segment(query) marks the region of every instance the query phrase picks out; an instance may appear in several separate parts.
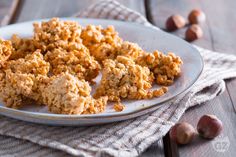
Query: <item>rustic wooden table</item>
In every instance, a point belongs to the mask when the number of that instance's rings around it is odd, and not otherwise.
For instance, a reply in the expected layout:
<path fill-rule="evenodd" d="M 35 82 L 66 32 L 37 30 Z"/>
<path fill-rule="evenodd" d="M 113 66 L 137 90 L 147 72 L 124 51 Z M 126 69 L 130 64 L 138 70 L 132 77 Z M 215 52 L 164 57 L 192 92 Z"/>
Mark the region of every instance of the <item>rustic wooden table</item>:
<path fill-rule="evenodd" d="M 227 0 L 227 2 L 222 0 L 163 0 L 117 0 L 122 4 L 141 13 L 152 23 L 160 28 L 164 28 L 165 20 L 172 14 L 178 13 L 186 17 L 191 9 L 198 8 L 202 9 L 207 14 L 207 20 L 202 26 L 204 33 L 204 37 L 194 43 L 194 44 L 216 51 L 223 53 L 232 53 L 236 54 L 236 13 L 235 9 L 236 5 L 236 0 Z M 195 126 L 199 117 L 204 114 L 215 114 L 224 122 L 224 130 L 222 136 L 229 138 L 230 144 L 229 149 L 222 153 L 218 152 L 214 150 L 211 142 L 199 139 L 192 144 L 187 146 L 178 146 L 170 141 L 168 134 L 160 141 L 155 143 L 142 154 L 141 157 L 168 156 L 182 156 L 186 157 L 193 156 L 211 156 L 218 157 L 223 156 L 228 157 L 235 156 L 236 152 L 236 131 L 233 130 L 236 129 L 236 79 L 227 80 L 227 87 L 224 93 L 213 100 L 200 106 L 195 107 L 187 112 L 181 119 L 181 121 L 187 121 Z M 9 24 L 14 23 L 37 19 L 55 17 L 64 17 L 71 16 L 77 12 L 82 10 L 97 0 L 19 0 L 0 0 L 0 22 L 2 26 Z M 184 36 L 185 29 L 172 33 L 180 37 Z"/>

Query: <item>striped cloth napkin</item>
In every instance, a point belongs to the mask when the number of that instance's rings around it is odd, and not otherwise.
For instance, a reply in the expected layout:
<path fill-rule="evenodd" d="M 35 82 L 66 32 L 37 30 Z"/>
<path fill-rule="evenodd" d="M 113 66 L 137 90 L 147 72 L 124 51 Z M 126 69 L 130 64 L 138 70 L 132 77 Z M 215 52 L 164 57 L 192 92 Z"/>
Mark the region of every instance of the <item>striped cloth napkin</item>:
<path fill-rule="evenodd" d="M 225 87 L 224 79 L 236 77 L 236 56 L 221 54 L 197 47 L 204 59 L 205 63 L 205 67 L 203 73 L 200 78 L 191 89 L 188 93 L 169 102 L 153 113 L 133 119 L 122 122 L 118 122 L 104 125 L 88 127 L 62 127 L 48 126 L 29 123 L 12 119 L 6 117 L 0 116 L 0 156 L 42 156 L 46 157 L 53 156 L 69 156 L 69 155 L 86 157 L 99 156 L 106 156 L 127 157 L 138 156 L 153 143 L 163 137 L 168 131 L 179 119 L 184 113 L 186 109 L 192 106 L 197 105 L 210 100 L 224 91 Z M 135 22 L 143 24 L 147 26 L 153 27 L 142 15 L 134 11 L 123 6 L 117 2 L 112 0 L 106 0 L 93 5 L 86 10 L 76 15 L 79 17 L 87 17 L 113 19 Z"/>

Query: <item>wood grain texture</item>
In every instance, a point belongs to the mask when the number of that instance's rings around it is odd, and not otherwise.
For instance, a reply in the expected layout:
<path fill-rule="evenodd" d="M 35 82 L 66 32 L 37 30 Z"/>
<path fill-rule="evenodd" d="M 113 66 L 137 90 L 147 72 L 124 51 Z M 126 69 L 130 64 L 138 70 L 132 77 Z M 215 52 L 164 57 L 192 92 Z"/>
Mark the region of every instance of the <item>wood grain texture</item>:
<path fill-rule="evenodd" d="M 209 156 L 220 157 L 224 154 L 224 157 L 230 157 L 235 156 L 236 140 L 236 132 L 232 130 L 236 127 L 235 119 L 236 121 L 236 115 L 233 108 L 231 101 L 227 93 L 225 91 L 223 94 L 208 103 L 198 106 L 195 107 L 188 112 L 182 117 L 181 121 L 185 121 L 191 123 L 196 129 L 197 123 L 198 121 L 201 116 L 205 114 L 213 114 L 217 116 L 218 118 L 222 120 L 224 126 L 223 129 L 221 136 L 229 139 L 230 145 L 229 149 L 223 153 L 218 152 L 214 149 L 213 144 L 213 142 L 220 138 L 216 138 L 216 140 L 205 140 L 201 138 L 198 137 L 192 144 L 180 147 L 179 148 L 179 152 L 180 156 L 199 156 L 197 157 L 205 156 Z"/>
<path fill-rule="evenodd" d="M 0 26 L 4 26 L 10 23 L 12 18 L 13 18 L 15 12 L 17 8 L 19 1 L 20 0 L 1 0 L 0 3 Z"/>
<path fill-rule="evenodd" d="M 152 19 L 153 24 L 165 30 L 165 25 L 166 19 L 170 16 L 174 14 L 178 14 L 182 15 L 186 20 L 188 15 L 188 14 L 192 9 L 197 8 L 201 8 L 200 3 L 199 5 L 198 1 L 192 0 L 147 0 L 148 2 L 149 9 Z M 201 26 L 204 32 L 204 35 L 202 39 L 194 42 L 193 43 L 197 45 L 201 46 L 205 48 L 211 49 L 212 48 L 211 33 L 207 24 L 208 23 L 203 23 Z M 180 37 L 181 38 L 185 39 L 185 32 L 187 28 L 186 26 L 185 28 L 172 32 L 171 33 Z"/>
<path fill-rule="evenodd" d="M 236 0 L 228 0 L 226 4 L 223 0 L 215 0 L 213 8 L 211 0 L 201 0 L 197 1 L 193 0 L 167 0 L 169 1 L 163 0 L 145 0 L 149 2 L 148 3 L 150 13 L 149 13 L 152 19 L 154 24 L 163 29 L 165 29 L 165 22 L 168 17 L 173 14 L 180 14 L 186 18 L 191 10 L 195 8 L 199 8 L 203 10 L 207 16 L 206 22 L 200 25 L 204 31 L 204 35 L 202 39 L 193 42 L 193 44 L 199 45 L 199 46 L 223 53 L 227 53 L 236 54 L 236 43 L 235 45 L 236 37 L 236 16 L 235 9 L 230 8 L 236 5 Z M 227 83 L 227 87 L 233 105 L 236 109 L 236 97 L 234 93 L 236 93 L 235 85 L 236 83 L 236 79 L 234 79 Z M 186 28 L 173 32 L 173 34 L 178 36 L 184 39 L 186 29 Z"/>
<path fill-rule="evenodd" d="M 165 157 L 179 157 L 179 154 L 178 147 L 176 143 L 177 142 L 172 141 L 170 138 L 169 134 L 166 134 L 163 138 L 164 149 Z"/>
<path fill-rule="evenodd" d="M 198 2 L 200 3 L 202 9 L 203 9 L 207 16 L 207 25 L 208 25 L 211 32 L 213 46 L 214 50 L 225 53 L 231 53 L 236 54 L 236 46 L 235 42 L 236 38 L 236 13 L 234 7 L 236 7 L 236 1 L 234 0 L 227 0 L 227 2 L 220 0 L 214 0 L 214 5 L 213 5 L 211 0 L 204 0 Z"/>
<path fill-rule="evenodd" d="M 196 8 L 202 8 L 207 15 L 207 21 L 202 26 L 204 33 L 204 37 L 200 40 L 193 42 L 195 44 L 210 49 L 226 53 L 232 53 L 236 54 L 234 41 L 236 41 L 236 15 L 234 9 L 229 9 L 236 5 L 236 1 L 232 0 L 228 0 L 226 4 L 223 0 L 214 0 L 214 7 L 212 7 L 212 0 L 201 0 L 197 1 L 193 0 L 145 0 L 146 4 L 143 0 L 119 0 L 119 2 L 139 12 L 144 15 L 147 15 L 148 19 L 161 28 L 165 28 L 165 19 L 172 14 L 178 13 L 186 17 L 191 9 Z M 230 140 L 230 147 L 228 151 L 224 153 L 224 156 L 233 156 L 236 140 L 236 135 L 232 130 L 232 128 L 236 128 L 235 117 L 236 105 L 236 91 L 235 89 L 236 83 L 235 79 L 227 82 L 227 87 L 228 91 L 225 91 L 224 94 L 216 98 L 212 101 L 203 105 L 195 107 L 196 108 L 188 111 L 180 121 L 187 121 L 195 125 L 196 125 L 198 118 L 203 114 L 209 113 L 217 115 L 225 124 L 223 136 L 228 136 Z M 73 15 L 77 12 L 82 10 L 98 0 L 88 0 L 84 1 L 80 0 L 72 0 L 68 1 L 62 0 L 55 0 L 51 1 L 47 0 L 21 0 L 22 6 L 19 11 L 19 13 L 13 22 L 19 22 L 43 18 L 58 17 L 68 17 Z M 177 148 L 166 136 L 165 141 L 170 150 L 166 149 L 166 157 L 169 150 L 173 157 L 174 156 L 199 156 L 221 156 L 222 154 L 215 151 L 212 146 L 211 142 L 200 139 L 197 139 L 194 144 Z M 163 147 L 163 143 L 159 141 L 155 143 L 140 156 L 145 157 L 164 156 Z M 183 29 L 172 33 L 183 38 L 186 28 Z M 0 21 L 2 15 L 5 15 L 4 9 L 0 10 Z M 0 0 L 0 7 L 2 7 L 3 1 L 9 3 L 9 0 Z"/>
<path fill-rule="evenodd" d="M 207 24 L 211 33 L 211 35 L 213 50 L 224 53 L 235 54 L 236 56 L 236 43 L 235 45 L 236 37 L 236 13 L 234 8 L 236 5 L 236 1 L 234 0 L 227 0 L 227 3 L 221 0 L 215 0 L 214 3 L 214 7 L 212 7 L 212 1 L 210 0 L 206 0 L 204 1 L 200 1 L 200 4 L 204 10 L 208 17 L 207 20 Z M 227 82 L 227 88 L 229 92 L 230 98 L 235 109 L 236 107 L 236 79 L 231 79 L 231 80 Z"/>
<path fill-rule="evenodd" d="M 71 0 L 67 1 L 63 0 L 52 0 L 54 1 L 48 0 L 39 0 L 41 1 L 35 0 L 22 0 L 24 4 L 20 12 L 16 21 L 14 22 L 20 22 L 38 19 L 56 17 L 69 17 L 74 15 L 78 12 L 81 11 L 86 8 L 90 5 L 94 3 L 98 2 L 98 0 L 88 0 L 84 1 L 78 0 Z M 117 0 L 124 5 L 129 7 L 139 12 L 144 15 L 145 15 L 145 11 L 144 4 L 143 0 Z"/>
<path fill-rule="evenodd" d="M 230 98 L 232 103 L 233 103 L 235 114 L 236 112 L 236 79 L 230 79 L 229 81 L 228 79 L 226 86 L 229 92 Z"/>
<path fill-rule="evenodd" d="M 232 0 L 226 2 L 219 0 L 214 1 L 214 7 L 211 0 L 201 0 L 197 1 L 193 0 L 167 0 L 145 0 L 149 2 L 148 3 L 148 13 L 151 18 L 152 22 L 160 28 L 164 29 L 166 20 L 170 15 L 175 14 L 180 14 L 187 18 L 188 14 L 192 9 L 196 8 L 200 8 L 206 13 L 207 17 L 207 21 L 201 25 L 204 32 L 204 37 L 192 43 L 212 50 L 217 51 L 224 53 L 231 53 L 236 54 L 236 44 L 233 43 L 236 39 L 236 14 L 234 9 L 229 9 L 236 5 L 236 1 Z M 182 117 L 181 121 L 186 121 L 195 125 L 202 114 L 214 114 L 218 116 L 223 122 L 225 124 L 224 129 L 222 136 L 229 137 L 231 146 L 227 152 L 223 153 L 226 157 L 233 156 L 236 140 L 236 133 L 232 131 L 236 126 L 235 124 L 236 118 L 235 114 L 236 108 L 236 92 L 235 88 L 236 84 L 236 80 L 234 79 L 227 82 L 227 90 L 220 96 L 216 98 L 212 101 L 208 102 L 201 106 L 195 107 L 186 112 L 186 114 Z M 178 156 L 178 154 L 181 156 L 222 156 L 222 153 L 220 153 L 214 150 L 211 141 L 208 141 L 198 138 L 193 144 L 185 146 L 178 147 L 179 152 L 171 156 Z M 185 28 L 172 33 L 184 39 L 186 28 Z M 174 152 L 171 149 L 170 152 Z"/>

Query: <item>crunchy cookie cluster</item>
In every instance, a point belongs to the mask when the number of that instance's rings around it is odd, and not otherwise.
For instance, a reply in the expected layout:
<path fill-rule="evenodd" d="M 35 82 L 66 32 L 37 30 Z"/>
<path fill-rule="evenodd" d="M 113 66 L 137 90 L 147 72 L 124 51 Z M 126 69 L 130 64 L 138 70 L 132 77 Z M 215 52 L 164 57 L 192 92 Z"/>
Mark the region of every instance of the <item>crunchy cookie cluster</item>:
<path fill-rule="evenodd" d="M 131 58 L 123 56 L 119 56 L 114 60 L 108 59 L 103 62 L 104 66 L 103 70 L 102 71 L 102 78 L 100 83 L 94 95 L 95 99 L 96 98 L 103 96 L 108 96 L 109 101 L 120 101 L 121 98 L 136 99 L 147 99 L 149 98 L 161 96 L 163 94 L 167 91 L 165 87 L 153 91 L 149 89 L 152 87 L 152 83 L 154 79 L 153 73 L 149 70 L 149 68 L 145 66 L 141 66 L 135 63 Z M 159 92 L 159 91 L 163 91 L 164 92 Z"/>
<path fill-rule="evenodd" d="M 28 73 L 37 75 L 39 74 L 43 75 L 47 75 L 49 71 L 50 65 L 49 63 L 44 60 L 44 56 L 41 54 L 40 50 L 36 50 L 36 51 L 32 53 L 27 55 L 23 58 L 20 58 L 16 60 L 10 60 L 7 62 L 6 63 L 6 67 L 4 68 L 9 69 L 13 72 L 15 72 L 28 74 L 30 74 Z"/>
<path fill-rule="evenodd" d="M 102 97 L 96 100 L 94 99 L 90 96 L 91 88 L 89 85 L 89 83 L 84 80 L 80 80 L 76 77 L 70 74 L 61 74 L 63 75 L 59 75 L 54 79 L 44 88 L 44 92 L 42 92 L 43 102 L 48 105 L 49 111 L 54 112 L 52 113 L 69 114 L 73 114 L 92 113 L 96 113 L 103 112 L 105 109 L 106 104 L 107 100 L 107 97 Z"/>
<path fill-rule="evenodd" d="M 77 45 L 80 49 L 80 44 L 82 41 L 80 37 L 81 32 L 82 28 L 77 22 L 67 21 L 61 22 L 58 18 L 54 18 L 49 21 L 40 23 L 34 23 L 34 33 L 33 40 L 36 47 L 42 50 L 42 52 L 46 53 L 48 49 L 49 50 L 52 50 L 56 48 L 62 48 L 68 51 L 74 50 L 77 49 Z"/>
<path fill-rule="evenodd" d="M 8 41 L 0 39 L 0 66 L 9 58 L 11 54 L 13 49 L 10 41 Z"/>
<path fill-rule="evenodd" d="M 90 54 L 88 49 L 82 43 L 82 39 L 80 38 L 81 28 L 76 22 L 63 22 L 56 18 L 54 18 L 49 21 L 38 24 L 34 24 L 34 34 L 32 38 L 21 38 L 16 35 L 12 35 L 11 41 L 0 40 L 1 63 L 0 97 L 7 107 L 19 108 L 30 101 L 39 104 L 46 104 L 49 110 L 55 113 L 68 114 L 98 113 L 104 111 L 107 103 L 107 98 L 103 97 L 98 99 L 94 99 L 90 96 L 91 88 L 88 81 L 92 82 L 93 79 L 98 75 L 100 68 L 100 64 Z M 80 85 L 77 88 L 79 92 L 74 91 L 76 85 Z M 78 102 L 74 101 L 78 98 Z M 73 99 L 70 97 L 76 97 Z M 81 101 L 82 99 L 87 101 Z"/>
<path fill-rule="evenodd" d="M 175 78 L 180 75 L 180 67 L 182 63 L 181 59 L 172 53 L 166 55 L 160 52 L 147 53 L 135 43 L 124 41 L 119 37 L 113 26 L 109 26 L 105 29 L 100 26 L 89 25 L 85 27 L 80 26 L 77 22 L 65 21 L 60 21 L 57 17 L 45 22 L 34 24 L 34 33 L 32 38 L 22 38 L 14 34 L 10 40 L 0 40 L 0 98 L 7 107 L 16 108 L 20 108 L 24 105 L 30 102 L 37 104 L 46 105 L 51 112 L 59 114 L 92 114 L 104 112 L 108 101 L 115 101 L 114 110 L 121 111 L 126 108 L 121 102 L 122 99 L 149 99 L 160 96 L 167 92 L 168 88 L 164 87 L 173 83 Z M 92 98 L 91 95 L 91 85 L 94 79 L 98 76 L 101 70 L 102 78 Z M 154 90 L 152 88 L 154 82 L 164 86 Z"/>
<path fill-rule="evenodd" d="M 120 55 L 128 57 L 135 61 L 139 58 L 145 54 L 144 50 L 135 43 L 127 42 L 129 41 L 124 41 L 118 48 L 117 46 L 116 53 L 117 51 L 117 56 Z"/>
<path fill-rule="evenodd" d="M 84 46 L 81 43 L 77 48 L 76 50 L 70 51 L 66 51 L 65 49 L 59 48 L 49 51 L 45 54 L 44 59 L 50 63 L 51 67 L 51 72 L 55 75 L 57 75 L 63 72 L 69 72 L 69 73 L 77 76 L 78 78 L 83 79 L 90 82 L 99 74 L 100 69 L 100 65 L 89 53 L 88 49 Z"/>
<path fill-rule="evenodd" d="M 169 53 L 166 55 L 161 52 L 157 51 L 152 52 L 154 53 L 146 53 L 142 56 L 137 59 L 136 63 L 143 66 L 147 66 L 154 74 L 155 78 L 157 84 L 166 86 L 171 85 L 174 81 L 174 79 L 180 75 L 181 70 L 182 60 L 177 56 L 173 53 Z"/>
<path fill-rule="evenodd" d="M 94 56 L 96 60 L 97 60 L 101 63 L 104 59 L 115 59 L 117 55 L 116 50 L 116 48 L 120 46 L 122 42 L 122 40 L 118 35 L 113 26 L 108 26 L 108 27 L 104 29 L 100 26 L 88 25 L 82 30 L 81 37 L 83 41 L 83 43 L 89 50 L 92 56 Z"/>
<path fill-rule="evenodd" d="M 13 49 L 10 57 L 10 60 L 15 60 L 20 58 L 24 58 L 27 54 L 31 54 L 33 52 L 37 49 L 36 46 L 36 45 L 35 41 L 30 38 L 20 38 L 18 35 L 14 34 L 13 34 L 10 40 L 12 44 Z"/>

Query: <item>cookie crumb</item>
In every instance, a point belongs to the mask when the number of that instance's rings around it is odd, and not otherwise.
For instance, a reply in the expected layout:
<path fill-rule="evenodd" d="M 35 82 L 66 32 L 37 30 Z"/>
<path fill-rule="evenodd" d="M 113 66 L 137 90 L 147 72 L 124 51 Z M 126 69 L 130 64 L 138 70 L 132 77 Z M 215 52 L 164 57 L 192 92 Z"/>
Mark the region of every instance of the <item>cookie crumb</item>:
<path fill-rule="evenodd" d="M 116 112 L 120 112 L 124 110 L 125 109 L 125 105 L 119 102 L 118 102 L 116 103 L 115 103 L 113 107 Z"/>

